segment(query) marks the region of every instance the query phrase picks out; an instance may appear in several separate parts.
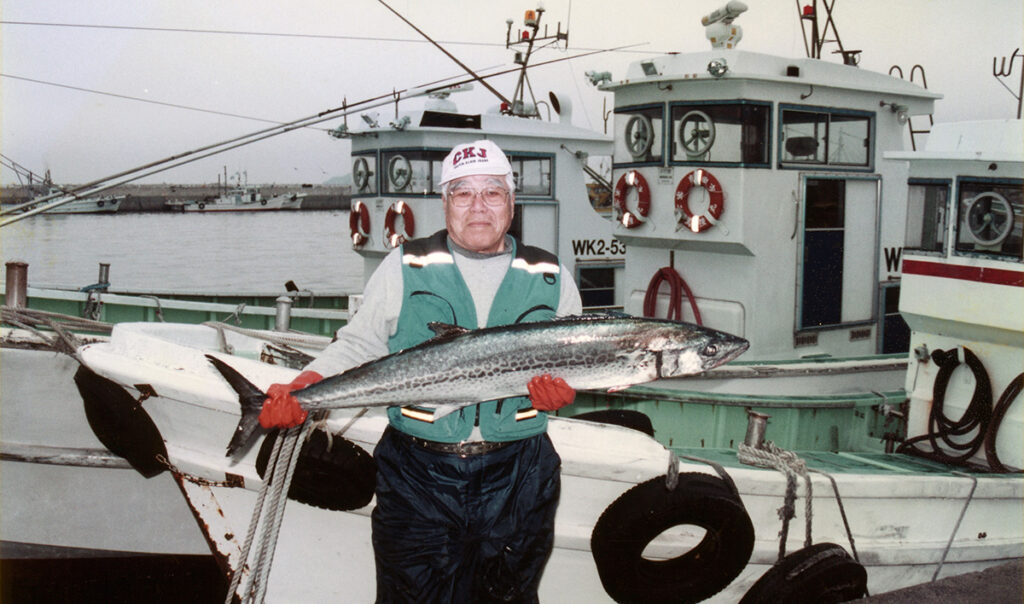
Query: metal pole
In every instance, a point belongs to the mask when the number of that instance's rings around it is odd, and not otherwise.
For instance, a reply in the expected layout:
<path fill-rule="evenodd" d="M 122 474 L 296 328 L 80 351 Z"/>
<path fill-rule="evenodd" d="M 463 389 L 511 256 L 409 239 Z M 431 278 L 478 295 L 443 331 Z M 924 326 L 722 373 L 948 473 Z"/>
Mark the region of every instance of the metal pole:
<path fill-rule="evenodd" d="M 290 330 L 290 315 L 293 301 L 290 296 L 283 295 L 276 299 L 276 313 L 274 330 L 284 332 Z"/>
<path fill-rule="evenodd" d="M 15 308 L 25 308 L 27 305 L 27 279 L 28 263 L 19 261 L 6 262 L 6 285 L 5 304 L 10 307 Z"/>
<path fill-rule="evenodd" d="M 751 447 L 760 448 L 764 441 L 766 430 L 767 421 L 770 416 L 756 412 L 752 410 L 748 410 L 748 422 L 747 431 L 744 440 L 744 444 Z"/>
<path fill-rule="evenodd" d="M 107 292 L 110 284 L 109 278 L 110 270 L 110 263 L 99 263 L 99 269 L 97 283 L 100 287 L 96 287 L 97 291 L 103 292 Z"/>

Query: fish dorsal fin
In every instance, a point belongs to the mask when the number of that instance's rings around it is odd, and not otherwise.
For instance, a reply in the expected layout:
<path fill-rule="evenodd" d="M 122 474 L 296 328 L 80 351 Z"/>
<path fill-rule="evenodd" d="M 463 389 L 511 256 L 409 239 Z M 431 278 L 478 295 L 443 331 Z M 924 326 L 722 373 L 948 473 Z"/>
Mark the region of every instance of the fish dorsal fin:
<path fill-rule="evenodd" d="M 470 330 L 460 326 L 439 322 L 431 322 L 427 325 L 436 335 L 430 340 L 434 342 L 439 341 L 449 340 L 466 333 Z"/>

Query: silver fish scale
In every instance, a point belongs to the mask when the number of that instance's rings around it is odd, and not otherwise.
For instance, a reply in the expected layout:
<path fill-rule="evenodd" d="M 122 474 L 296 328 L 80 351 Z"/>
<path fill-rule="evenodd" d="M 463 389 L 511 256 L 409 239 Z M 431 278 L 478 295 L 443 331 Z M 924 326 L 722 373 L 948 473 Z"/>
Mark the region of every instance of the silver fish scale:
<path fill-rule="evenodd" d="M 646 382 L 657 378 L 657 353 L 668 344 L 698 346 L 705 338 L 680 323 L 654 320 L 614 318 L 607 319 L 567 320 L 519 325 L 471 331 L 454 337 L 441 337 L 349 370 L 294 393 L 305 409 L 421 404 L 449 404 L 462 405 L 527 394 L 526 384 L 534 376 L 546 373 L 563 378 L 575 389 L 600 389 Z"/>

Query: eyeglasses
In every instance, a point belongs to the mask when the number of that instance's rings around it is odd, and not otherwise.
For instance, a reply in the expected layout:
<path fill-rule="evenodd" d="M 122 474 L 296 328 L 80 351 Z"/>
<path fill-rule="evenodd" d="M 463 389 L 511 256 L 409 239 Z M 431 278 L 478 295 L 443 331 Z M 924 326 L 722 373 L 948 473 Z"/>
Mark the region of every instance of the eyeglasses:
<path fill-rule="evenodd" d="M 507 190 L 495 187 L 476 190 L 466 187 L 463 187 L 450 191 L 448 195 L 450 201 L 455 207 L 464 208 L 471 206 L 476 196 L 479 195 L 485 204 L 492 207 L 500 207 L 507 201 L 509 194 Z"/>

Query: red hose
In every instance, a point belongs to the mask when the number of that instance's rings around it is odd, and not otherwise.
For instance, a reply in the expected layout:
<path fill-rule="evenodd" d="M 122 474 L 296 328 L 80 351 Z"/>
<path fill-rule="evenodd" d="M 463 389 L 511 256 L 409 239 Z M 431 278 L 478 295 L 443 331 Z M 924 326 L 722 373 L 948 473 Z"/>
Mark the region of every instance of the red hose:
<path fill-rule="evenodd" d="M 645 296 L 643 311 L 645 317 L 655 317 L 658 292 L 662 283 L 668 281 L 670 288 L 670 296 L 668 318 L 674 320 L 682 320 L 681 304 L 683 291 L 688 299 L 697 325 L 703 325 L 701 316 L 694 296 L 689 286 L 676 270 L 670 267 L 663 267 L 656 272 L 649 284 Z"/>

